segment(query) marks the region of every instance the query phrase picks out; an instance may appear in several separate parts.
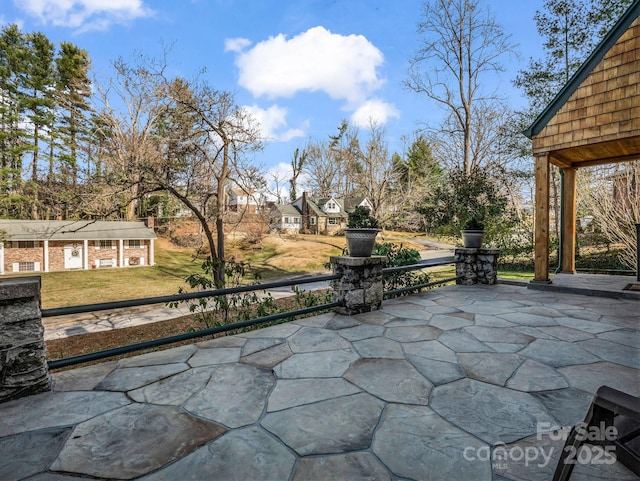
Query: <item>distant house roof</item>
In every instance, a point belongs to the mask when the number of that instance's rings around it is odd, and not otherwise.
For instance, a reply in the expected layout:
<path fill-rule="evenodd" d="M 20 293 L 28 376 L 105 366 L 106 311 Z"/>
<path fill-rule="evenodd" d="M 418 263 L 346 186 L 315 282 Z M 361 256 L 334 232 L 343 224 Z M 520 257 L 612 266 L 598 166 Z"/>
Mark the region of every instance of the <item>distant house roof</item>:
<path fill-rule="evenodd" d="M 344 199 L 344 210 L 348 212 L 352 211 L 361 204 L 367 198 L 363 197 L 348 197 Z"/>
<path fill-rule="evenodd" d="M 317 216 L 322 216 L 326 215 L 322 210 L 317 203 L 317 200 L 309 198 L 307 198 L 307 203 L 311 211 Z"/>
<path fill-rule="evenodd" d="M 535 120 L 529 128 L 523 133 L 530 138 L 539 134 L 542 130 L 558 111 L 566 102 L 599 63 L 610 49 L 615 45 L 618 40 L 628 29 L 635 20 L 640 14 L 640 0 L 634 0 L 622 16 L 600 42 L 592 53 L 579 68 L 551 102 Z"/>
<path fill-rule="evenodd" d="M 0 239 L 15 241 L 24 240 L 28 241 L 45 240 L 86 240 L 147 239 L 155 239 L 156 235 L 153 230 L 145 226 L 144 222 L 120 221 L 83 221 L 21 220 L 0 220 Z"/>
<path fill-rule="evenodd" d="M 291 204 L 276 204 L 274 207 L 281 215 L 286 216 L 300 216 L 301 214 L 296 207 Z"/>

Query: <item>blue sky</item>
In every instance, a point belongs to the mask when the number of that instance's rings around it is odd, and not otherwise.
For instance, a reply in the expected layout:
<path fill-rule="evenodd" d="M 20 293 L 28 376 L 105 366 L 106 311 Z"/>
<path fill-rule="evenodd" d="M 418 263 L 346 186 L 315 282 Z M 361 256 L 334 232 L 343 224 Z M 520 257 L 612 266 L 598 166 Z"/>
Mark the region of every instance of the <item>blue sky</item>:
<path fill-rule="evenodd" d="M 261 123 L 264 135 L 269 139 L 264 150 L 255 155 L 255 163 L 265 168 L 286 170 L 296 147 L 302 147 L 311 139 L 325 139 L 336 131 L 341 120 L 345 119 L 365 130 L 370 117 L 385 127 L 390 151 L 401 151 L 401 136 L 411 134 L 425 123 L 436 122 L 441 113 L 424 98 L 403 88 L 409 60 L 418 47 L 417 23 L 420 19 L 422 0 L 0 0 L 0 24 L 17 23 L 24 32 L 42 31 L 55 43 L 67 40 L 88 51 L 93 62 L 93 73 L 98 80 L 108 78 L 111 62 L 118 57 L 133 58 L 135 52 L 158 57 L 166 44 L 171 46 L 169 62 L 173 74 L 191 78 L 204 68 L 204 75 L 214 88 L 234 92 L 237 103 L 250 109 Z M 542 0 L 485 0 L 487 5 L 518 47 L 521 56 L 504 59 L 506 72 L 492 82 L 514 108 L 524 105 L 526 101 L 510 83 L 519 69 L 526 67 L 529 57 L 541 56 L 541 41 L 536 32 L 533 15 L 542 5 Z"/>

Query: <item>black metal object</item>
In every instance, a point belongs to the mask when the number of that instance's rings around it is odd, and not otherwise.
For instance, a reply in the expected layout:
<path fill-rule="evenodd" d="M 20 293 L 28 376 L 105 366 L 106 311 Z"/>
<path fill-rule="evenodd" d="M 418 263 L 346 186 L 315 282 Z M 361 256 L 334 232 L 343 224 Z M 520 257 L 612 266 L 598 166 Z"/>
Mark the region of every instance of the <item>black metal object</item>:
<path fill-rule="evenodd" d="M 418 284 L 406 287 L 385 291 L 384 294 L 385 298 L 391 297 L 397 294 L 400 294 L 405 292 L 414 291 L 420 290 L 420 289 L 437 285 L 455 281 L 464 278 L 464 276 L 459 276 L 426 283 Z"/>
<path fill-rule="evenodd" d="M 580 459 L 578 453 L 584 443 L 601 446 L 603 457 L 600 462 L 609 464 L 607 458 L 620 462 L 635 474 L 640 476 L 640 454 L 634 448 L 632 442 L 640 437 L 640 398 L 630 395 L 607 386 L 601 386 L 597 391 L 583 423 L 572 428 L 562 451 L 552 481 L 565 481 L 569 480 L 576 462 Z M 615 422 L 618 416 L 625 422 L 627 433 L 619 435 Z"/>
<path fill-rule="evenodd" d="M 341 306 L 340 301 L 327 304 L 319 305 L 293 311 L 284 312 L 249 320 L 187 333 L 119 347 L 72 357 L 63 359 L 47 361 L 49 369 L 55 369 L 106 358 L 137 351 L 161 346 L 233 330 L 252 326 L 289 317 L 293 317 Z"/>
<path fill-rule="evenodd" d="M 637 280 L 640 281 L 640 223 L 636 225 L 636 241 L 637 247 L 636 245 L 637 255 Z"/>
<path fill-rule="evenodd" d="M 45 309 L 41 310 L 41 317 L 50 317 L 123 308 L 137 307 L 146 305 L 163 304 L 187 300 L 226 295 L 287 286 L 332 280 L 341 277 L 337 274 L 320 276 L 298 278 L 300 279 L 278 281 L 269 283 L 249 285 L 231 288 L 192 292 L 188 293 L 153 297 L 119 301 L 64 307 L 59 308 Z"/>
<path fill-rule="evenodd" d="M 455 264 L 465 262 L 461 259 L 456 261 L 454 255 L 449 257 L 445 257 L 423 261 L 419 263 L 410 265 L 384 268 L 382 270 L 383 274 L 396 272 L 400 272 L 424 269 L 425 268 L 442 266 L 451 264 Z"/>
<path fill-rule="evenodd" d="M 62 359 L 48 361 L 48 369 L 56 369 L 170 344 L 265 323 L 277 320 L 306 314 L 341 306 L 341 301 L 271 315 L 240 322 L 143 342 Z M 266 289 L 333 280 L 342 277 L 338 274 L 318 276 L 312 276 L 268 283 L 172 295 L 67 307 L 42 310 L 41 317 L 51 317 L 81 313 L 165 303 L 194 299 L 219 296 Z M 415 270 L 457 263 L 454 257 L 444 257 L 421 262 L 413 265 L 387 268 L 383 269 L 383 273 L 388 273 Z M 412 291 L 457 280 L 459 276 L 446 279 L 388 291 L 384 293 L 386 297 L 405 292 Z"/>

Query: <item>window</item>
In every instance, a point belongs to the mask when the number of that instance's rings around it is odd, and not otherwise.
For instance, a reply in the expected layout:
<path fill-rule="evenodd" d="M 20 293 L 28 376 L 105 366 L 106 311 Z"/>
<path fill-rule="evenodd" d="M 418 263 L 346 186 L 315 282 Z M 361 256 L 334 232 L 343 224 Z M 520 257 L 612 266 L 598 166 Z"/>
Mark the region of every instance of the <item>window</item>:
<path fill-rule="evenodd" d="M 336 204 L 332 201 L 331 201 L 327 203 L 327 208 L 331 210 L 335 209 L 336 208 Z"/>
<path fill-rule="evenodd" d="M 289 222 L 289 217 L 284 217 L 283 222 L 283 223 L 288 224 Z"/>
<path fill-rule="evenodd" d="M 129 240 L 128 243 L 128 247 L 131 248 L 141 248 L 141 241 L 138 239 L 134 240 Z"/>
<path fill-rule="evenodd" d="M 310 217 L 310 225 L 316 225 L 317 219 L 316 217 Z"/>
<path fill-rule="evenodd" d="M 34 241 L 18 241 L 18 248 L 35 248 L 36 246 Z"/>
<path fill-rule="evenodd" d="M 340 223 L 338 218 L 328 218 L 328 224 L 331 225 L 339 225 L 339 223 Z"/>
<path fill-rule="evenodd" d="M 111 259 L 100 259 L 99 262 L 99 266 L 100 268 L 107 267 L 112 267 L 113 265 L 113 260 Z"/>
<path fill-rule="evenodd" d="M 99 243 L 98 249 L 111 249 L 113 245 L 112 242 L 112 240 L 100 240 Z"/>
<path fill-rule="evenodd" d="M 19 272 L 34 271 L 35 271 L 35 263 L 33 262 L 19 262 Z"/>
<path fill-rule="evenodd" d="M 301 222 L 301 221 L 300 217 L 293 217 L 293 222 L 294 224 L 298 224 L 298 226 Z"/>

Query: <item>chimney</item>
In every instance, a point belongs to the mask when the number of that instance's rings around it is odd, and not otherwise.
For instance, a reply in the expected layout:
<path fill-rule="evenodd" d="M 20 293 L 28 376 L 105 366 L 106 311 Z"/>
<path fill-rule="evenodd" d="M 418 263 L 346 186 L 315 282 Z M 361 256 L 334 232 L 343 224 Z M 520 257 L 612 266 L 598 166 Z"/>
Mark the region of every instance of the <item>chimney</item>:
<path fill-rule="evenodd" d="M 146 227 L 151 228 L 149 229 L 154 229 L 155 225 L 154 217 L 152 216 L 150 216 L 146 218 L 145 223 Z"/>

